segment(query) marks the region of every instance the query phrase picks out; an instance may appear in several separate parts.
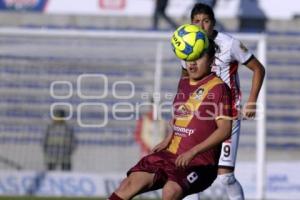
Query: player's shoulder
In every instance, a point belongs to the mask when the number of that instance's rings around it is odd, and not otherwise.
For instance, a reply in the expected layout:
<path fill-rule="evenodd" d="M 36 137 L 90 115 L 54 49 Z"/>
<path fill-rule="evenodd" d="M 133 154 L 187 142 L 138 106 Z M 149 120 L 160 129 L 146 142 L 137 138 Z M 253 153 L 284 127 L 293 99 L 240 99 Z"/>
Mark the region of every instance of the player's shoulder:
<path fill-rule="evenodd" d="M 189 81 L 189 76 L 182 76 L 180 79 L 180 81 Z"/>
<path fill-rule="evenodd" d="M 214 41 L 220 46 L 223 46 L 225 48 L 231 48 L 232 46 L 235 42 L 239 42 L 240 41 L 233 36 L 227 33 L 222 32 L 218 32 L 218 33 Z"/>
<path fill-rule="evenodd" d="M 218 43 L 220 42 L 225 43 L 231 43 L 235 38 L 231 35 L 227 33 L 223 32 L 218 32 L 217 37 L 216 35 L 215 42 Z"/>
<path fill-rule="evenodd" d="M 229 88 L 227 84 L 219 77 L 215 75 L 214 74 L 214 78 L 211 80 L 214 81 L 215 84 L 214 85 L 212 88 L 212 91 L 217 91 L 217 92 L 225 90 L 223 91 L 227 91 L 228 90 L 229 92 Z"/>
<path fill-rule="evenodd" d="M 212 72 L 210 81 L 212 85 L 217 85 L 225 83 L 220 77 L 213 73 Z"/>
<path fill-rule="evenodd" d="M 179 81 L 179 86 L 186 85 L 190 84 L 189 83 L 189 77 L 187 76 L 182 76 Z"/>

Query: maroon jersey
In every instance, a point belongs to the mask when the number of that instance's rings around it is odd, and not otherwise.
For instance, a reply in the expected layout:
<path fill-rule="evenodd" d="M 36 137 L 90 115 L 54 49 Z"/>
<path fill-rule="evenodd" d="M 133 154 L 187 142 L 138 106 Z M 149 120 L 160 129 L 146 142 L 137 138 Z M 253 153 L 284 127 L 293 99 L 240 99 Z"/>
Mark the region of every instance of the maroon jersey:
<path fill-rule="evenodd" d="M 179 83 L 178 91 L 173 103 L 174 118 L 173 131 L 173 138 L 167 150 L 174 154 L 179 155 L 187 151 L 196 145 L 202 142 L 210 136 L 217 128 L 216 120 L 220 118 L 227 118 L 232 116 L 230 92 L 228 86 L 219 78 L 213 74 L 212 74 L 197 82 L 192 82 L 187 78 L 182 78 Z M 190 162 L 190 166 L 209 165 L 217 165 L 221 146 L 219 146 L 198 155 Z"/>

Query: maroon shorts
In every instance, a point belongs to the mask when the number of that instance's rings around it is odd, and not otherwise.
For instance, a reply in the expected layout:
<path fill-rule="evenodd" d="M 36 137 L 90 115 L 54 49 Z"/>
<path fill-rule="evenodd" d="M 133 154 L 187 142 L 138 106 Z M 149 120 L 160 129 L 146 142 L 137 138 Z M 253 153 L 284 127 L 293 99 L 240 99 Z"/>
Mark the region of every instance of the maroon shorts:
<path fill-rule="evenodd" d="M 128 171 L 127 176 L 133 172 L 143 171 L 144 172 L 155 173 L 153 185 L 148 191 L 156 190 L 162 188 L 167 181 L 173 181 L 180 185 L 183 190 L 184 196 L 202 191 L 209 187 L 213 182 L 217 176 L 217 166 L 206 166 L 188 167 L 184 169 L 175 167 L 175 161 L 177 156 L 166 151 L 163 151 L 151 154 L 144 157 L 132 168 Z"/>

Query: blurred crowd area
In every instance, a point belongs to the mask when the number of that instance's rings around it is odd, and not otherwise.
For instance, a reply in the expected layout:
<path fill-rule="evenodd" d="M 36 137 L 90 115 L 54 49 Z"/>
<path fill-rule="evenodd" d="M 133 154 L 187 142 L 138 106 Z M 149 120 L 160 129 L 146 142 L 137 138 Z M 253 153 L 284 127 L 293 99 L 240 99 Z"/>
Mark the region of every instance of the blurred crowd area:
<path fill-rule="evenodd" d="M 99 16 L 93 15 L 89 16 L 85 15 L 55 15 L 53 14 L 49 15 L 38 13 L 6 13 L 0 12 L 0 25 L 7 27 L 16 26 L 41 28 L 64 28 L 95 29 L 112 30 L 116 29 L 127 30 L 152 30 L 152 17 L 143 17 L 125 16 L 120 17 L 116 16 Z M 228 18 L 227 19 L 221 18 L 217 18 L 220 25 L 222 25 L 222 30 L 230 32 L 261 32 L 265 31 L 272 32 L 300 32 L 300 18 L 288 19 L 289 20 L 271 19 L 250 19 Z M 186 16 L 180 16 L 172 18 L 179 24 L 189 23 L 189 18 Z M 159 29 L 167 31 L 170 30 L 169 23 L 162 21 Z M 247 28 L 247 23 L 253 24 L 252 26 Z"/>
<path fill-rule="evenodd" d="M 190 13 L 191 9 L 195 3 L 205 3 L 213 6 L 218 23 L 216 28 L 231 32 L 261 32 L 265 31 L 274 32 L 300 32 L 300 12 L 299 5 L 291 0 L 287 0 L 284 4 L 277 0 L 273 1 L 273 5 L 269 6 L 268 1 L 264 0 L 189 0 L 185 1 L 173 0 L 166 1 L 144 0 L 140 1 L 132 0 L 115 0 L 111 1 L 105 0 L 93 0 L 86 3 L 80 0 L 75 3 L 69 0 L 62 1 L 54 0 L 28 1 L 6 1 L 0 1 L 0 24 L 2 27 L 21 26 L 29 27 L 58 28 L 110 29 L 141 30 L 168 30 L 173 29 L 175 25 L 179 25 L 190 21 Z"/>

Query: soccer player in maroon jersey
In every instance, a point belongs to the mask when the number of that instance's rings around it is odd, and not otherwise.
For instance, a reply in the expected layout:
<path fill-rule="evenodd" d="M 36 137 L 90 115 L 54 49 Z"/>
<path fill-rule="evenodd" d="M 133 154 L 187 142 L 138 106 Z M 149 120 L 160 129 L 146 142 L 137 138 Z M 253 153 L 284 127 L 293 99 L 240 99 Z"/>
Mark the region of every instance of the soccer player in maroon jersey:
<path fill-rule="evenodd" d="M 227 195 L 230 200 L 244 200 L 244 195 L 242 187 L 238 180 L 235 177 L 234 172 L 238 148 L 241 123 L 241 117 L 246 118 L 254 118 L 256 110 L 256 103 L 265 75 L 265 70 L 263 66 L 251 52 L 237 39 L 226 33 L 216 31 L 214 28 L 216 21 L 213 10 L 210 6 L 200 3 L 196 3 L 191 12 L 191 23 L 202 28 L 207 34 L 218 45 L 219 49 L 215 56 L 215 60 L 212 66 L 212 71 L 224 81 L 230 88 L 232 99 L 232 111 L 234 119 L 232 123 L 232 128 L 231 137 L 227 140 L 223 142 L 219 163 L 218 176 L 216 180 L 226 191 Z M 253 72 L 252 79 L 252 83 L 249 97 L 245 104 L 244 109 L 240 109 L 241 105 L 241 93 L 239 81 L 238 67 L 240 63 L 244 65 Z M 183 75 L 185 71 L 185 63 L 182 63 L 183 69 Z M 199 199 L 195 197 L 186 199 L 187 200 Z"/>
<path fill-rule="evenodd" d="M 217 176 L 218 162 L 221 149 L 221 143 L 230 136 L 232 125 L 231 118 L 232 114 L 231 105 L 231 96 L 228 86 L 219 78 L 211 72 L 211 67 L 216 49 L 213 41 L 211 41 L 207 50 L 203 52 L 199 59 L 187 62 L 187 71 L 190 77 L 184 77 L 180 80 L 178 90 L 173 103 L 173 112 L 174 116 L 172 133 L 153 149 L 153 153 L 144 157 L 132 168 L 128 171 L 127 176 L 113 194 L 109 198 L 109 200 L 127 200 L 132 198 L 137 194 L 162 188 L 162 199 L 167 200 L 177 200 L 181 199 L 187 195 L 202 191 L 211 185 Z"/>

